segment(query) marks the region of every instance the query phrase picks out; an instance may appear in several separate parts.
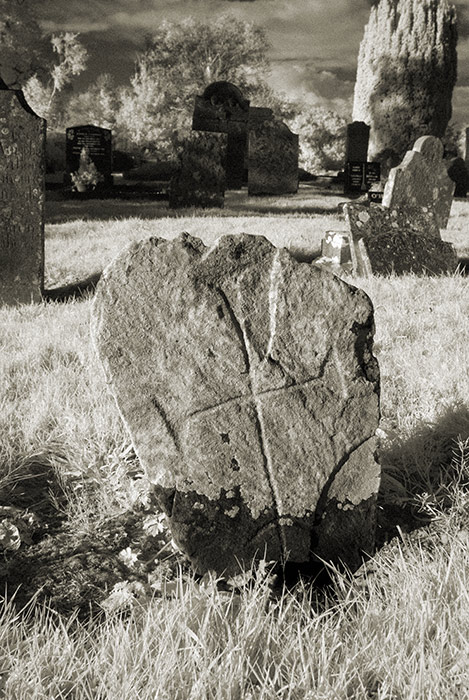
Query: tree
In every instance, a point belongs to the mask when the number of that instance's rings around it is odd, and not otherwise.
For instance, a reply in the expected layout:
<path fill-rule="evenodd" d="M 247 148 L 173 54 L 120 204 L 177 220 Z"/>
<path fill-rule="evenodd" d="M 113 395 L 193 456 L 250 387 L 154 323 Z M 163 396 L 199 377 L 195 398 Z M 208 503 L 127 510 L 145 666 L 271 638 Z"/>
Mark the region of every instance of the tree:
<path fill-rule="evenodd" d="M 42 34 L 37 21 L 34 0 L 25 1 L 20 3 L 12 0 L 0 0 L 0 76 L 10 89 L 21 89 L 27 79 L 38 70 L 43 58 L 43 45 Z"/>
<path fill-rule="evenodd" d="M 114 84 L 112 78 L 109 74 L 105 73 L 98 76 L 95 82 L 90 85 L 85 91 L 72 95 L 68 100 L 66 111 L 64 119 L 67 125 L 86 124 L 90 123 L 104 128 L 114 130 L 116 123 L 116 115 L 121 106 L 120 91 Z"/>
<path fill-rule="evenodd" d="M 268 71 L 267 44 L 264 31 L 249 23 L 226 15 L 212 22 L 206 23 L 191 18 L 180 22 L 163 22 L 158 30 L 147 42 L 145 49 L 138 58 L 135 74 L 131 81 L 131 87 L 122 94 L 121 108 L 117 118 L 117 127 L 129 140 L 142 148 L 146 146 L 154 151 L 171 153 L 174 133 L 180 137 L 185 135 L 191 127 L 191 119 L 195 95 L 201 94 L 207 85 L 218 80 L 226 80 L 235 83 L 248 98 L 267 91 L 265 80 Z"/>
<path fill-rule="evenodd" d="M 359 51 L 352 120 L 363 121 L 371 126 L 369 156 L 377 160 L 388 156 L 390 166 L 398 162 L 419 136 L 426 134 L 442 137 L 451 117 L 451 101 L 453 88 L 456 82 L 457 58 L 456 52 L 457 34 L 455 8 L 445 0 L 382 0 L 370 10 L 370 16 Z"/>
<path fill-rule="evenodd" d="M 299 165 L 310 173 L 321 173 L 340 170 L 343 166 L 345 155 L 345 145 L 346 119 L 333 111 L 317 106 L 301 105 L 297 103 L 293 105 L 295 114 L 290 116 L 289 123 L 290 128 L 299 135 Z"/>
<path fill-rule="evenodd" d="M 30 77 L 24 86 L 24 90 L 27 100 L 38 115 L 48 120 L 49 128 L 57 127 L 62 120 L 64 105 L 60 98 L 63 90 L 72 81 L 73 77 L 79 74 L 85 69 L 87 60 L 87 51 L 78 39 L 78 33 L 65 32 L 58 35 L 52 35 L 50 40 L 53 51 L 57 56 L 56 61 L 50 63 L 47 77 L 42 81 L 37 73 Z"/>

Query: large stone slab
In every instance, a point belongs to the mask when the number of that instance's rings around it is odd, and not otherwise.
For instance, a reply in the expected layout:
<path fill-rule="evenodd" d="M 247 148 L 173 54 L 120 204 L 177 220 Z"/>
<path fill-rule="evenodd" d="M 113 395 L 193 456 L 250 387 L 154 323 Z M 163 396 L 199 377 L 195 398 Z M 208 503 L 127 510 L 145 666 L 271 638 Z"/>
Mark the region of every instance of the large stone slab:
<path fill-rule="evenodd" d="M 28 105 L 21 91 L 0 89 L 0 304 L 15 304 L 41 301 L 44 281 L 44 249 L 45 153 L 46 121 L 35 114 Z"/>
<path fill-rule="evenodd" d="M 421 209 L 433 212 L 439 229 L 446 228 L 449 217 L 455 185 L 448 175 L 443 158 L 443 145 L 439 139 L 433 136 L 423 136 L 416 140 L 412 150 L 408 151 L 400 165 L 391 169 L 384 191 L 382 202 L 383 206 L 394 209 L 405 208 L 408 212 L 412 209 Z"/>
<path fill-rule="evenodd" d="M 262 557 L 279 562 L 310 562 L 319 557 L 359 567 L 363 550 L 371 552 L 374 545 L 375 509 L 381 469 L 375 460 L 375 433 L 379 416 L 378 365 L 371 352 L 374 329 L 372 303 L 364 292 L 310 265 L 296 262 L 285 249 L 277 249 L 262 236 L 222 236 L 212 248 L 206 248 L 200 240 L 185 234 L 171 241 L 155 238 L 132 245 L 106 269 L 99 284 L 93 309 L 92 335 L 114 395 L 141 462 L 170 521 L 174 538 L 199 572 L 232 573 Z"/>
<path fill-rule="evenodd" d="M 409 211 L 403 209 L 389 208 L 376 204 L 369 206 L 357 203 L 347 203 L 342 206 L 350 230 L 353 273 L 359 275 L 382 274 L 403 274 L 411 272 L 419 274 L 443 274 L 455 272 L 458 262 L 457 255 L 452 244 L 441 240 L 435 215 L 431 212 L 413 208 Z"/>
<path fill-rule="evenodd" d="M 171 180 L 169 190 L 169 208 L 178 208 L 197 207 L 204 208 L 222 208 L 224 204 L 224 196 L 226 184 L 225 164 L 226 160 L 226 134 L 221 134 L 198 132 L 192 132 L 190 136 L 182 141 L 179 146 L 179 156 L 180 166 L 178 171 Z"/>
<path fill-rule="evenodd" d="M 297 193 L 298 188 L 298 166 L 299 138 L 297 134 L 292 133 L 286 124 L 277 119 L 270 119 L 263 121 L 255 121 L 250 125 L 248 139 L 248 195 L 279 194 Z"/>

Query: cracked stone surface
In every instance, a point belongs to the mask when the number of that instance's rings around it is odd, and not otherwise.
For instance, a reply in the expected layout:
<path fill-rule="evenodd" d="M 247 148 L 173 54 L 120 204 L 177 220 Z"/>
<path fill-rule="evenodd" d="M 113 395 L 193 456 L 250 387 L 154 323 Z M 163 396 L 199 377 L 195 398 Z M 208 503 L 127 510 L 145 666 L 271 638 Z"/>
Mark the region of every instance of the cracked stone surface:
<path fill-rule="evenodd" d="M 375 459 L 375 433 L 379 417 L 379 370 L 371 349 L 374 329 L 372 303 L 364 292 L 308 264 L 295 262 L 286 249 L 277 249 L 262 236 L 222 236 L 211 249 L 186 233 L 171 241 L 155 238 L 131 245 L 105 270 L 93 305 L 92 334 L 109 383 L 140 460 L 168 517 L 174 538 L 198 572 L 236 573 L 255 558 L 304 563 L 320 558 L 344 562 L 353 569 L 361 565 L 361 552 L 373 550 L 376 499 L 381 471 Z"/>
<path fill-rule="evenodd" d="M 397 167 L 391 169 L 384 190 L 382 205 L 389 208 L 395 209 L 404 208 L 409 212 L 411 208 L 422 209 L 425 213 L 433 211 L 438 229 L 446 228 L 449 218 L 455 185 L 448 175 L 446 166 L 443 160 L 443 144 L 439 139 L 433 136 L 421 136 L 415 143 L 412 149 L 407 152 L 402 161 Z"/>
<path fill-rule="evenodd" d="M 446 274 L 455 272 L 458 264 L 457 254 L 452 244 L 441 239 L 435 217 L 431 212 L 425 212 L 421 210 L 388 208 L 375 204 L 370 207 L 357 203 L 346 203 L 343 207 L 344 214 L 350 230 L 353 274 L 365 276 L 373 274 L 405 274 L 411 272 L 418 274 Z"/>

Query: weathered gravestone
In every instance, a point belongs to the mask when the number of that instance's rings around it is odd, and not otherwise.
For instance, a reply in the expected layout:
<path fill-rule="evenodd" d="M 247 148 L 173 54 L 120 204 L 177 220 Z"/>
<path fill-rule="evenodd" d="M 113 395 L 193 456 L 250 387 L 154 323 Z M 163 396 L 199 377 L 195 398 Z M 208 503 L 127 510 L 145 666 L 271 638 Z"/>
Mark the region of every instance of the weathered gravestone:
<path fill-rule="evenodd" d="M 358 275 L 415 273 L 442 274 L 454 272 L 459 263 L 453 245 L 441 240 L 438 226 L 434 212 L 410 208 L 410 210 L 384 207 L 378 204 L 367 206 L 357 203 L 347 203 L 342 206 L 350 230 L 353 273 Z"/>
<path fill-rule="evenodd" d="M 298 162 L 299 140 L 298 135 L 291 132 L 287 125 L 278 119 L 273 118 L 266 120 L 260 120 L 250 123 L 248 139 L 248 195 L 272 194 L 270 195 L 296 193 L 298 189 Z"/>
<path fill-rule="evenodd" d="M 193 130 L 227 134 L 227 139 L 225 163 L 226 173 L 226 184 L 228 188 L 241 188 L 243 183 L 247 145 L 247 130 L 249 114 L 249 100 L 244 99 L 240 90 L 234 84 L 224 81 L 218 81 L 208 86 L 201 97 L 196 95 L 192 126 Z"/>
<path fill-rule="evenodd" d="M 132 245 L 107 268 L 99 284 L 93 309 L 92 335 L 109 382 L 139 458 L 168 517 L 174 538 L 199 572 L 210 570 L 231 575 L 257 557 L 280 562 L 311 562 L 316 556 L 335 561 L 341 560 L 354 569 L 360 565 L 362 549 L 370 553 L 374 545 L 375 509 L 381 469 L 375 460 L 375 435 L 379 414 L 379 371 L 371 350 L 374 326 L 372 304 L 364 292 L 310 265 L 296 262 L 285 249 L 277 249 L 262 236 L 223 236 L 209 249 L 198 239 L 184 234 L 172 241 L 155 238 Z"/>
<path fill-rule="evenodd" d="M 434 212 L 439 229 L 446 228 L 450 212 L 455 184 L 449 178 L 443 159 L 443 145 L 439 139 L 433 136 L 423 136 L 416 140 L 412 150 L 408 151 L 399 165 L 391 169 L 384 190 L 382 205 L 394 209 L 405 208 L 409 213 L 411 209 L 422 209 Z"/>
<path fill-rule="evenodd" d="M 96 167 L 102 179 L 100 184 L 108 187 L 113 184 L 112 173 L 112 135 L 111 130 L 92 125 L 82 125 L 66 128 L 66 171 L 69 178 L 72 172 L 78 172 L 80 161 L 80 157 L 83 147 L 87 147 L 89 152 L 90 158 Z"/>
<path fill-rule="evenodd" d="M 178 172 L 171 179 L 169 190 L 169 208 L 197 207 L 206 208 L 215 207 L 220 208 L 224 207 L 225 177 L 225 170 L 223 164 L 226 152 L 226 134 L 194 132 L 187 138 L 182 140 L 178 148 L 180 165 Z"/>
<path fill-rule="evenodd" d="M 450 160 L 446 163 L 447 171 L 449 178 L 455 183 L 454 196 L 464 198 L 467 196 L 467 192 L 469 188 L 469 171 L 464 160 L 458 156 Z"/>
<path fill-rule="evenodd" d="M 42 299 L 44 272 L 44 247 L 45 155 L 46 121 L 35 114 L 28 105 L 21 91 L 0 89 L 0 304 L 8 304 L 38 302 Z"/>

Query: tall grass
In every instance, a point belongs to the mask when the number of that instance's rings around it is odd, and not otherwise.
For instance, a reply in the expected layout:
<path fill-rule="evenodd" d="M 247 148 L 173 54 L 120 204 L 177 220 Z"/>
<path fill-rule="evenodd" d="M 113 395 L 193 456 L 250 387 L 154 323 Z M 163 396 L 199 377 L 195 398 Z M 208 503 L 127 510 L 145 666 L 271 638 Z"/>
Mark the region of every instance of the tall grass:
<path fill-rule="evenodd" d="M 268 571 L 257 570 L 227 593 L 208 575 L 199 583 L 182 570 L 175 576 L 148 574 L 148 585 L 131 578 L 134 542 L 129 544 L 129 581 L 101 593 L 102 614 L 86 619 L 61 615 L 45 603 L 37 603 L 22 611 L 6 601 L 0 611 L 0 696 L 13 700 L 36 698 L 149 699 L 335 699 L 348 698 L 411 699 L 468 698 L 469 686 L 467 631 L 469 623 L 469 396 L 468 352 L 469 280 L 459 274 L 438 278 L 412 276 L 350 280 L 369 294 L 375 307 L 375 351 L 381 370 L 380 456 L 383 468 L 380 514 L 407 506 L 427 526 L 407 533 L 405 520 L 380 518 L 382 549 L 354 576 L 332 571 L 332 587 L 322 592 L 302 583 L 291 590 L 275 590 Z M 26 488 L 40 468 L 55 475 L 63 491 L 60 503 L 49 497 L 63 512 L 66 532 L 94 535 L 97 525 L 136 505 L 142 495 L 133 476 L 138 467 L 129 456 L 129 443 L 89 339 L 90 298 L 79 301 L 0 309 L 0 506 L 8 505 L 25 492 L 27 510 L 37 512 L 36 493 Z M 317 236 L 321 227 L 335 228 L 332 214 L 321 223 L 311 218 L 182 219 L 158 221 L 72 222 L 48 228 L 48 268 L 59 284 L 78 279 L 103 265 L 123 243 L 149 234 L 205 231 L 208 237 L 233 230 L 267 231 L 281 241 L 283 234 Z M 462 237 L 464 215 L 454 229 Z"/>

